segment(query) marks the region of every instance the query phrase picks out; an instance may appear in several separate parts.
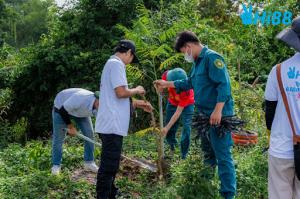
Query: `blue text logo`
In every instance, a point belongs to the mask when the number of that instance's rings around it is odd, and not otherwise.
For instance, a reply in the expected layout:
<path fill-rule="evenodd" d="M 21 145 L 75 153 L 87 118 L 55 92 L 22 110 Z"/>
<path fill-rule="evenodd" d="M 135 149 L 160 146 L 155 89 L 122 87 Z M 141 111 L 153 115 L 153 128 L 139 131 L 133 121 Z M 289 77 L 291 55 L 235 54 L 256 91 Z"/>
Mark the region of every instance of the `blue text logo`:
<path fill-rule="evenodd" d="M 261 24 L 262 26 L 267 25 L 274 25 L 274 26 L 282 24 L 286 25 L 290 25 L 292 22 L 292 16 L 293 16 L 292 12 L 288 11 L 283 12 L 277 11 L 272 12 L 270 11 L 265 11 L 261 12 L 257 11 L 254 13 L 253 12 L 253 7 L 250 3 L 250 5 L 248 8 L 244 3 L 243 6 L 243 11 L 240 17 L 242 19 L 242 23 L 245 25 L 256 25 Z"/>
<path fill-rule="evenodd" d="M 296 72 L 296 67 L 289 67 L 289 71 L 287 73 L 289 79 L 298 79 L 296 78 L 300 77 L 300 72 L 298 69 Z"/>

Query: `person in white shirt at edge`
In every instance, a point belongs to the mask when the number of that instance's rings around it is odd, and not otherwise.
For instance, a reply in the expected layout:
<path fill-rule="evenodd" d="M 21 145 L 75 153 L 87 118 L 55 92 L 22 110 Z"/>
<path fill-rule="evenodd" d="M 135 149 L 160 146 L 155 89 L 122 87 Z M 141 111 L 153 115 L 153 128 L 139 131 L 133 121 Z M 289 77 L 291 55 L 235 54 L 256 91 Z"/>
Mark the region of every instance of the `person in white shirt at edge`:
<path fill-rule="evenodd" d="M 275 65 L 269 74 L 265 92 L 266 108 L 266 121 L 267 129 L 271 131 L 270 136 L 270 142 L 268 164 L 268 189 L 269 199 L 300 199 L 300 183 L 295 173 L 295 167 L 293 147 L 293 135 L 279 87 L 276 74 L 276 67 Z M 279 33 L 276 38 L 284 42 L 290 47 L 294 48 L 298 52 L 290 58 L 281 63 L 281 75 L 284 89 L 287 96 L 288 102 L 296 132 L 299 136 L 300 132 L 300 52 L 300 17 L 298 17 L 293 20 L 291 28 L 288 28 Z"/>
<path fill-rule="evenodd" d="M 91 116 L 96 116 L 99 105 L 99 91 L 93 92 L 80 88 L 71 88 L 60 91 L 56 96 L 54 102 L 54 106 L 52 111 L 53 125 L 52 155 L 52 174 L 55 175 L 59 174 L 61 170 L 62 152 L 62 147 L 66 134 L 65 129 L 68 129 L 68 133 L 72 136 L 76 135 L 77 131 L 72 122 L 73 120 L 80 129 L 84 135 L 92 139 L 94 134 L 93 125 L 91 120 Z M 84 146 L 84 168 L 97 174 L 98 168 L 94 161 L 94 144 L 85 141 Z"/>
<path fill-rule="evenodd" d="M 115 54 L 108 59 L 103 69 L 101 77 L 100 90 L 101 90 L 100 95 L 101 107 L 97 115 L 95 127 L 95 131 L 99 133 L 102 143 L 101 161 L 97 176 L 97 186 L 96 184 L 97 199 L 110 199 L 115 198 L 118 193 L 118 189 L 115 187 L 114 182 L 117 171 L 118 172 L 122 148 L 123 137 L 127 136 L 130 119 L 131 108 L 142 108 L 144 111 L 151 112 L 153 108 L 150 103 L 143 100 L 132 100 L 132 106 L 130 105 L 131 97 L 135 95 L 145 96 L 145 90 L 141 85 L 129 90 L 126 75 L 126 65 L 132 63 L 137 63 L 138 61 L 135 52 L 135 44 L 129 40 L 121 40 L 115 49 Z"/>

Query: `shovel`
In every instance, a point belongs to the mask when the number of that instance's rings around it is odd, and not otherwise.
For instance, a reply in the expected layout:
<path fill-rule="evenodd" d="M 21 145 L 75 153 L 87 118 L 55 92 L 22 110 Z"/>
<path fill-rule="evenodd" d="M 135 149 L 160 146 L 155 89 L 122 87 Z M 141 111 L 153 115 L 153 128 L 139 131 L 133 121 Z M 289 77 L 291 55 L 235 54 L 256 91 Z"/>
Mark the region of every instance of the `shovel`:
<path fill-rule="evenodd" d="M 148 170 L 152 172 L 157 172 L 158 170 L 158 169 L 156 165 L 145 160 L 140 159 L 136 159 L 130 158 L 122 154 L 121 153 L 121 158 L 133 163 L 139 167 L 143 168 L 144 169 Z M 79 138 L 94 144 L 95 145 L 99 147 L 103 147 L 102 146 L 100 143 L 93 140 L 79 132 L 75 133 L 77 134 L 75 135 L 79 137 Z M 69 129 L 64 129 L 65 132 L 69 131 L 67 130 Z"/>

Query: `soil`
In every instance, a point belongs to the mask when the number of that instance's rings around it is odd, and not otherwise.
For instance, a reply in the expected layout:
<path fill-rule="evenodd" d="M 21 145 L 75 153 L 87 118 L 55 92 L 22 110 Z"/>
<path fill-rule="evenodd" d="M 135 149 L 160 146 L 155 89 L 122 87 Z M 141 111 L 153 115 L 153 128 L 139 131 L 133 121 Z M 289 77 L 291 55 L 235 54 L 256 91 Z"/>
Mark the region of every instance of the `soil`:
<path fill-rule="evenodd" d="M 134 181 L 136 178 L 141 172 L 141 168 L 135 165 L 131 162 L 123 159 L 122 161 L 121 159 L 120 169 L 118 173 L 117 178 L 121 176 L 125 176 Z M 97 174 L 89 171 L 86 171 L 84 168 L 80 167 L 73 171 L 71 178 L 74 181 L 79 181 L 84 180 L 91 184 L 97 185 L 96 184 L 96 178 Z"/>

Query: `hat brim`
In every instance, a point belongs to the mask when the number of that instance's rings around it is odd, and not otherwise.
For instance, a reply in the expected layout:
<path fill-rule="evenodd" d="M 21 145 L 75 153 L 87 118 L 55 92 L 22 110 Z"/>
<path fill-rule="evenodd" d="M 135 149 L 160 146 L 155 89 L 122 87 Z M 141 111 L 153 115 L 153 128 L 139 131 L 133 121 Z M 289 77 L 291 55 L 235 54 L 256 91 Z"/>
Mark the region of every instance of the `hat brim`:
<path fill-rule="evenodd" d="M 284 42 L 289 46 L 293 48 L 299 52 L 300 52 L 300 39 L 296 33 L 290 28 L 288 28 L 282 31 L 278 34 L 277 33 L 276 38 Z"/>

